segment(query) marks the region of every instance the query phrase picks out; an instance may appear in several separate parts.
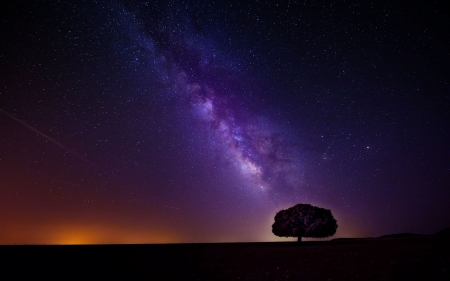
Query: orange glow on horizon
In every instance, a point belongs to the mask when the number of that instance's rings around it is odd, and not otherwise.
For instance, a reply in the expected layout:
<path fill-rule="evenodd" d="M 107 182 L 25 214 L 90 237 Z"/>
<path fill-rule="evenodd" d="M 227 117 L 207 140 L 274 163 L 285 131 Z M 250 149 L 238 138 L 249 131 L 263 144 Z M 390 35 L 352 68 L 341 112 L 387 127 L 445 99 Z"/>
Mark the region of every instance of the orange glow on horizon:
<path fill-rule="evenodd" d="M 181 238 L 174 234 L 167 231 L 129 227 L 127 228 L 120 225 L 108 226 L 86 224 L 74 225 L 49 225 L 37 227 L 30 225 L 14 227 L 14 229 L 0 233 L 0 244 L 7 245 L 34 244 L 57 245 L 105 244 L 154 244 L 177 243 L 183 242 Z"/>
<path fill-rule="evenodd" d="M 49 244 L 66 245 L 95 244 L 143 244 L 176 243 L 180 241 L 173 234 L 161 233 L 157 233 L 149 231 L 147 232 L 143 231 L 137 232 L 130 229 L 126 230 L 121 229 L 121 232 L 115 232 L 114 229 L 96 229 L 81 227 L 71 227 L 67 228 L 64 228 L 52 238 Z"/>

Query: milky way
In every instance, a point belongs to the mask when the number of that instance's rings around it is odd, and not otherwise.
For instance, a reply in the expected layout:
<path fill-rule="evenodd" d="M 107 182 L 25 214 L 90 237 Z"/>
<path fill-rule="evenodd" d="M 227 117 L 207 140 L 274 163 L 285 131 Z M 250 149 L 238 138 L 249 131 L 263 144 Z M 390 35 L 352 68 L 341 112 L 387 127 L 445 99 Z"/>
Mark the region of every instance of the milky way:
<path fill-rule="evenodd" d="M 300 144 L 294 140 L 288 138 L 288 133 L 284 130 L 279 129 L 269 118 L 255 111 L 255 107 L 251 103 L 251 99 L 259 98 L 246 92 L 258 87 L 246 85 L 244 71 L 236 68 L 232 58 L 224 55 L 214 44 L 201 36 L 195 37 L 193 30 L 186 30 L 189 25 L 187 19 L 173 16 L 174 10 L 168 10 L 169 19 L 177 18 L 180 22 L 172 22 L 164 20 L 159 24 L 165 27 L 160 29 L 152 37 L 144 32 L 136 31 L 134 39 L 146 43 L 141 46 L 150 54 L 155 62 L 154 67 L 160 83 L 168 88 L 164 93 L 178 99 L 180 104 L 189 104 L 190 116 L 184 116 L 180 118 L 194 118 L 204 126 L 208 132 L 208 140 L 202 144 L 214 147 L 221 155 L 221 161 L 230 164 L 227 172 L 239 174 L 244 183 L 251 184 L 252 188 L 260 192 L 269 193 L 267 199 L 272 200 L 285 191 L 289 191 L 289 197 L 301 187 L 303 171 L 300 159 Z M 130 30 L 139 30 L 138 26 L 131 26 Z M 185 27 L 180 31 L 175 25 Z"/>

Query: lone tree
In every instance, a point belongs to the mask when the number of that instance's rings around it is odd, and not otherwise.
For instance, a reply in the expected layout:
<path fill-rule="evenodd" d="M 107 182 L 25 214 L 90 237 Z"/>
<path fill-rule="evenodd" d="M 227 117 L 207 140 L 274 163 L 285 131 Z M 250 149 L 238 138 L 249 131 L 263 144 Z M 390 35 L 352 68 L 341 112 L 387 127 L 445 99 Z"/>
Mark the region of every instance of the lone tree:
<path fill-rule="evenodd" d="M 313 206 L 309 204 L 298 204 L 285 210 L 278 211 L 275 217 L 275 221 L 272 227 L 272 232 L 276 235 L 282 237 L 298 237 L 298 242 L 301 242 L 301 237 L 320 238 L 330 237 L 335 234 L 337 227 L 338 227 L 337 222 L 334 218 L 330 210 Z"/>

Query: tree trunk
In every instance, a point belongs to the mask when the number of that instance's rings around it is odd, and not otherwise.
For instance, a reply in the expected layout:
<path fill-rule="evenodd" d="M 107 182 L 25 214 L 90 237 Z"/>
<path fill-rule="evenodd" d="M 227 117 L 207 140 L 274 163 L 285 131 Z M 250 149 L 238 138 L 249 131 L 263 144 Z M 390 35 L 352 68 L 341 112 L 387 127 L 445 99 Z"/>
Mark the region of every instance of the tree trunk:
<path fill-rule="evenodd" d="M 302 242 L 302 238 L 303 237 L 299 236 L 297 242 L 300 243 Z"/>

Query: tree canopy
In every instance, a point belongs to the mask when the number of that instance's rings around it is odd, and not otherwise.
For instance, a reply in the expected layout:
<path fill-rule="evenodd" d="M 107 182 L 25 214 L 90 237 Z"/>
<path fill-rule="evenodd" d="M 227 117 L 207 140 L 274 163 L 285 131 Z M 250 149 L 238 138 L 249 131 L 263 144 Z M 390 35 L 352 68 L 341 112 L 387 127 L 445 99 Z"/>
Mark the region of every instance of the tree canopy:
<path fill-rule="evenodd" d="M 330 210 L 313 206 L 309 204 L 298 204 L 285 210 L 280 210 L 275 216 L 275 221 L 272 227 L 272 232 L 276 235 L 282 237 L 297 237 L 300 242 L 302 237 L 319 238 L 325 238 L 334 235 L 338 226 Z"/>

